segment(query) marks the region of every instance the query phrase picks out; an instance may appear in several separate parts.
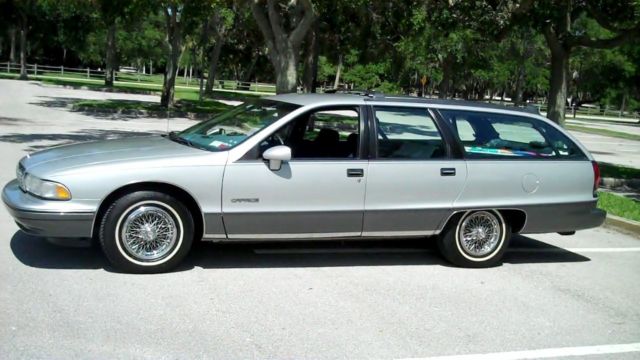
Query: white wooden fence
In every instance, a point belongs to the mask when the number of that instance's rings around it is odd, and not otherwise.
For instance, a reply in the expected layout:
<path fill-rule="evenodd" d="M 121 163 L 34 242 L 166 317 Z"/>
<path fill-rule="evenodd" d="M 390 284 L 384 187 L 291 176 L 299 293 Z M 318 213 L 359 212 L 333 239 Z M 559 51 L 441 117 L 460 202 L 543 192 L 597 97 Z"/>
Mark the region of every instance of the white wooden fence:
<path fill-rule="evenodd" d="M 81 80 L 87 82 L 99 82 L 103 81 L 105 75 L 105 71 L 101 69 L 82 68 L 36 64 L 26 64 L 26 70 L 28 75 L 38 78 Z M 255 82 L 244 82 L 233 80 L 216 79 L 214 83 L 214 89 L 227 91 L 244 92 L 263 94 L 274 94 L 276 89 L 275 84 Z M 127 84 L 127 83 L 158 87 L 162 87 L 162 74 L 147 74 L 139 72 L 132 72 L 127 69 L 127 71 L 115 71 L 115 79 L 117 83 Z M 182 75 L 176 77 L 176 86 L 183 88 L 199 89 L 199 79 L 188 75 L 186 68 Z M 15 74 L 20 74 L 20 63 L 0 62 L 0 73 Z"/>

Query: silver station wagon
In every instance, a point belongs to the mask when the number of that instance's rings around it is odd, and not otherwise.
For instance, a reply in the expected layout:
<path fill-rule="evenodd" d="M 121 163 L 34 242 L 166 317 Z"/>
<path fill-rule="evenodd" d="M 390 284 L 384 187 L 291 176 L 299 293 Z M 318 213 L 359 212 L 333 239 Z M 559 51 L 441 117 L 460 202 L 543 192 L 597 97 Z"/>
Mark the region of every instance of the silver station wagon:
<path fill-rule="evenodd" d="M 168 271 L 181 262 L 195 241 L 287 241 L 317 239 L 405 238 L 435 236 L 443 256 L 456 266 L 483 267 L 499 264 L 513 234 L 558 232 L 564 234 L 601 225 L 606 214 L 595 207 L 599 170 L 590 153 L 566 131 L 541 116 L 518 109 L 471 102 L 430 100 L 417 98 L 346 94 L 302 95 L 290 94 L 263 98 L 237 107 L 213 119 L 167 135 L 92 142 L 53 148 L 24 157 L 17 166 L 17 178 L 5 186 L 2 199 L 22 231 L 43 237 L 96 239 L 113 267 L 126 272 L 146 273 Z"/>

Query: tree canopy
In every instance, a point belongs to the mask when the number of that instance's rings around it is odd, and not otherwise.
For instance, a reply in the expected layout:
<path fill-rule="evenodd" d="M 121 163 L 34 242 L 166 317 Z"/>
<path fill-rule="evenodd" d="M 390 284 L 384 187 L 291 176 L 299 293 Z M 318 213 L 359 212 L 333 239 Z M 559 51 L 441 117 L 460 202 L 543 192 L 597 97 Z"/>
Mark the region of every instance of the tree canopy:
<path fill-rule="evenodd" d="M 171 107 L 176 76 L 190 69 L 201 81 L 203 94 L 212 92 L 215 79 L 276 83 L 277 92 L 312 91 L 321 88 L 372 90 L 426 96 L 492 101 L 509 99 L 516 104 L 535 102 L 545 105 L 552 120 L 562 123 L 567 105 L 588 103 L 640 110 L 640 0 L 512 0 L 506 1 L 414 0 L 383 1 L 379 0 L 330 1 L 324 0 L 133 0 L 123 1 L 83 0 L 0 0 L 0 57 L 12 61 L 35 62 L 51 65 L 79 66 L 105 69 L 105 85 L 111 86 L 118 66 L 133 67 L 142 73 L 164 73 L 163 105 Z"/>

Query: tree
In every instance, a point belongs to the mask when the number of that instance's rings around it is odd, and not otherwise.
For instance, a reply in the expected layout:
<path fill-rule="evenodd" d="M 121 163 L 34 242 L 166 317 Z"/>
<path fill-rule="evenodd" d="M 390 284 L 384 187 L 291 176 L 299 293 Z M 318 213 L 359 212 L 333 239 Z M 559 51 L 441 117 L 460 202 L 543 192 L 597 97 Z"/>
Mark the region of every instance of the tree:
<path fill-rule="evenodd" d="M 574 50 L 579 47 L 584 47 L 604 49 L 616 47 L 632 39 L 638 39 L 640 35 L 640 3 L 634 0 L 618 1 L 589 1 L 566 0 L 562 1 L 547 1 L 536 4 L 536 8 L 541 27 L 551 54 L 548 111 L 547 118 L 564 126 L 564 118 L 567 104 L 568 86 L 570 82 L 569 62 Z M 594 19 L 601 27 L 609 32 L 610 36 L 595 37 L 582 25 L 586 18 Z"/>
<path fill-rule="evenodd" d="M 183 34 L 182 23 L 180 18 L 182 9 L 180 4 L 174 2 L 170 2 L 165 6 L 164 10 L 166 25 L 166 44 L 168 48 L 168 53 L 163 81 L 163 85 L 161 97 L 161 106 L 168 108 L 173 106 L 175 91 L 175 81 L 177 74 L 178 61 L 182 51 Z"/>
<path fill-rule="evenodd" d="M 315 18 L 314 7 L 310 0 L 295 0 L 286 5 L 282 5 L 276 0 L 252 0 L 251 5 L 252 12 L 267 45 L 267 53 L 275 71 L 276 79 L 276 93 L 288 93 L 297 91 L 298 77 L 298 63 L 301 45 Z"/>
<path fill-rule="evenodd" d="M 105 86 L 112 87 L 115 79 L 115 72 L 118 65 L 118 55 L 117 32 L 119 22 L 132 20 L 139 21 L 147 10 L 147 2 L 139 0 L 93 0 L 98 11 L 101 20 L 106 29 L 106 35 L 104 48 L 105 58 L 105 65 L 104 76 Z"/>
<path fill-rule="evenodd" d="M 205 91 L 207 93 L 211 93 L 213 89 L 216 76 L 222 48 L 225 43 L 226 37 L 228 30 L 232 27 L 236 17 L 235 12 L 235 3 L 232 9 L 226 4 L 217 4 L 213 9 L 213 13 L 206 21 L 204 37 L 213 39 L 213 45 L 209 44 L 207 53 L 208 59 L 208 73 Z"/>
<path fill-rule="evenodd" d="M 171 0 L 161 4 L 165 19 L 166 44 L 166 56 L 165 69 L 161 99 L 161 106 L 168 108 L 174 107 L 175 87 L 175 82 L 177 74 L 179 60 L 184 48 L 185 36 L 192 31 L 202 22 L 202 14 L 208 14 L 207 10 L 211 5 L 209 1 L 193 0 Z"/>
<path fill-rule="evenodd" d="M 16 19 L 18 24 L 19 38 L 20 64 L 20 72 L 19 79 L 24 80 L 28 80 L 27 67 L 27 37 L 29 30 L 29 23 L 30 19 L 37 11 L 37 2 L 34 0 L 23 0 L 19 1 L 13 1 L 13 5 L 16 13 Z"/>

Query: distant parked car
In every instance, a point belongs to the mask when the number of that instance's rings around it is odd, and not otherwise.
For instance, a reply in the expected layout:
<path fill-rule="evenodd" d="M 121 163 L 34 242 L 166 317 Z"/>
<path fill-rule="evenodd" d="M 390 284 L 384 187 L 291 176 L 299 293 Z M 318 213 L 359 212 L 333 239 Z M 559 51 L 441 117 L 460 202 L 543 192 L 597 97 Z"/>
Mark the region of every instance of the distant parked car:
<path fill-rule="evenodd" d="M 324 95 L 289 95 L 274 96 L 246 104 L 180 132 L 159 136 L 93 142 L 54 148 L 32 154 L 19 161 L 16 179 L 5 186 L 2 198 L 21 229 L 28 233 L 48 237 L 92 238 L 98 240 L 108 260 L 117 268 L 129 272 L 160 272 L 172 269 L 185 257 L 194 241 L 274 241 L 335 238 L 351 239 L 437 236 L 438 245 L 445 258 L 458 266 L 481 267 L 497 265 L 507 248 L 511 234 L 558 232 L 565 234 L 601 225 L 606 213 L 596 208 L 596 189 L 600 178 L 597 164 L 581 144 L 561 128 L 538 115 L 519 110 L 478 103 L 398 97 L 338 94 Z"/>
<path fill-rule="evenodd" d="M 118 71 L 122 73 L 136 73 L 137 71 L 138 70 L 134 67 L 132 67 L 120 66 Z"/>

